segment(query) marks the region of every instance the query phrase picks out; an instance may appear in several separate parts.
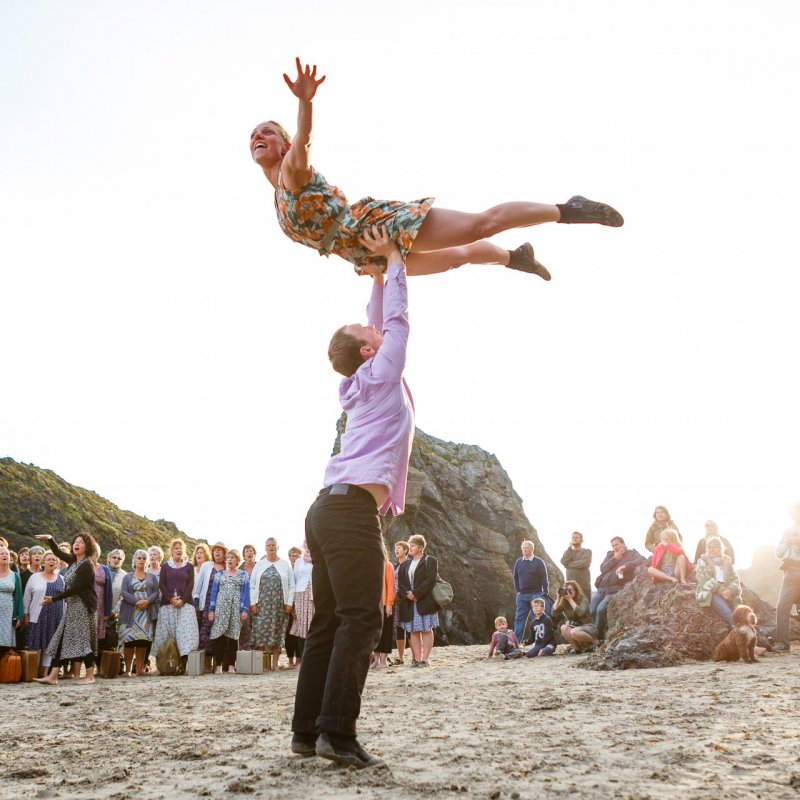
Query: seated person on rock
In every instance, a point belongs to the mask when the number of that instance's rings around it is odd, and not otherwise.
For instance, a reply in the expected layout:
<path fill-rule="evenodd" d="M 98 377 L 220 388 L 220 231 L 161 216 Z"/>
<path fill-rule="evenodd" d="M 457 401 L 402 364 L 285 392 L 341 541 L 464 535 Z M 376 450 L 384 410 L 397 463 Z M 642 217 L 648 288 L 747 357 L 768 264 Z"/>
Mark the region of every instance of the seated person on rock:
<path fill-rule="evenodd" d="M 554 655 L 556 644 L 552 619 L 545 612 L 545 601 L 541 598 L 535 598 L 531 603 L 531 611 L 526 622 L 524 640 L 532 642 L 532 646 L 525 655 L 529 658 Z"/>
<path fill-rule="evenodd" d="M 698 605 L 705 608 L 712 608 L 729 626 L 733 626 L 733 613 L 735 608 L 742 604 L 741 586 L 739 578 L 732 564 L 730 557 L 725 554 L 723 544 L 719 538 L 711 538 L 707 543 L 706 553 L 700 557 L 696 565 L 697 582 L 696 597 Z M 762 656 L 767 648 L 755 646 L 755 655 Z"/>
<path fill-rule="evenodd" d="M 501 656 L 505 659 L 519 658 L 522 654 L 519 642 L 514 632 L 508 629 L 508 623 L 505 617 L 500 616 L 495 619 L 495 631 L 492 636 L 487 658 L 490 659 L 494 656 Z"/>
<path fill-rule="evenodd" d="M 696 598 L 699 606 L 713 609 L 728 625 L 732 624 L 733 609 L 742 603 L 740 580 L 732 564 L 730 557 L 724 553 L 724 546 L 719 538 L 714 537 L 707 541 L 705 553 L 701 556 L 696 565 L 697 581 Z"/>
<path fill-rule="evenodd" d="M 584 595 L 580 586 L 576 581 L 566 581 L 563 587 L 558 589 L 558 596 L 553 611 L 554 616 L 563 615 L 565 621 L 559 629 L 564 639 L 572 648 L 571 652 L 579 653 L 589 649 L 598 643 L 599 637 L 599 631 L 589 610 L 589 599 Z"/>
<path fill-rule="evenodd" d="M 606 615 L 608 602 L 624 585 L 633 579 L 637 568 L 645 563 L 646 559 L 634 549 L 629 551 L 622 537 L 614 537 L 611 541 L 612 550 L 608 552 L 600 568 L 600 574 L 596 580 L 597 591 L 592 597 L 589 609 L 594 619 L 600 638 L 605 636 L 607 619 Z"/>
<path fill-rule="evenodd" d="M 685 552 L 679 541 L 678 533 L 674 529 L 668 528 L 661 532 L 661 540 L 654 550 L 651 565 L 648 569 L 648 573 L 654 583 L 661 582 L 671 582 L 675 584 L 685 584 L 693 569 L 693 565 L 689 562 Z"/>

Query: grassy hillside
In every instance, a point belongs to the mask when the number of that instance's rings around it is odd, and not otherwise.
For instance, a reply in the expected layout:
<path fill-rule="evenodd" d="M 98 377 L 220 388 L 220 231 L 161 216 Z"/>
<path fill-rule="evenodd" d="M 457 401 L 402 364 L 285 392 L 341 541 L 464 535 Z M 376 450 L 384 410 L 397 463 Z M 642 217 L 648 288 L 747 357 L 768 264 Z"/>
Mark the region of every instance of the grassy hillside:
<path fill-rule="evenodd" d="M 67 540 L 80 531 L 89 531 L 100 544 L 104 554 L 119 546 L 126 552 L 126 567 L 130 562 L 130 557 L 134 550 L 156 544 L 165 547 L 173 537 L 180 536 L 193 548 L 195 541 L 179 530 L 174 523 L 163 520 L 152 521 L 120 508 L 96 493 L 70 484 L 50 470 L 16 462 L 10 458 L 1 458 L 0 463 L 0 533 L 14 550 L 37 543 L 32 537 L 37 534 L 51 534 L 59 541 Z"/>

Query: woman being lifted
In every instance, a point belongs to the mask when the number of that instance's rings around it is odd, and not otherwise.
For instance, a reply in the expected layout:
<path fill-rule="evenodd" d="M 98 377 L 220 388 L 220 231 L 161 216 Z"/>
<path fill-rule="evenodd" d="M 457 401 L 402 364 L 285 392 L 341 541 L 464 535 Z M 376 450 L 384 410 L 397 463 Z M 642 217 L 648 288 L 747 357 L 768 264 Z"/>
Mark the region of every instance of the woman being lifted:
<path fill-rule="evenodd" d="M 350 262 L 360 275 L 362 263 L 378 261 L 359 241 L 367 227 L 377 224 L 385 228 L 401 250 L 409 276 L 439 273 L 467 263 L 497 264 L 550 279 L 549 271 L 535 259 L 533 247 L 527 242 L 511 252 L 484 240 L 500 232 L 549 222 L 572 223 L 590 223 L 619 227 L 623 225 L 623 217 L 612 207 L 576 195 L 564 204 L 551 205 L 524 201 L 503 203 L 479 213 L 469 213 L 433 207 L 434 199 L 429 197 L 409 202 L 387 201 L 366 197 L 351 204 L 339 188 L 328 183 L 310 163 L 313 99 L 325 76 L 317 78 L 317 66 L 302 65 L 298 57 L 296 80 L 284 74 L 285 81 L 299 102 L 297 130 L 293 141 L 281 125 L 273 121 L 263 122 L 254 129 L 250 138 L 250 154 L 275 190 L 275 206 L 279 224 L 289 238 L 314 249 L 326 256 L 333 253 Z"/>

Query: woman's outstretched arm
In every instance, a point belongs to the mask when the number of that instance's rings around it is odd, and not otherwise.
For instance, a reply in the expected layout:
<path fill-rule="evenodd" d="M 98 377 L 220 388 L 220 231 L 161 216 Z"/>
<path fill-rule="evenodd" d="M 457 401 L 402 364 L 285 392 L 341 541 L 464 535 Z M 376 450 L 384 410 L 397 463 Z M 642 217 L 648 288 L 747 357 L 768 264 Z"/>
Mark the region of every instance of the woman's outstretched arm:
<path fill-rule="evenodd" d="M 317 69 L 316 65 L 303 67 L 299 58 L 296 58 L 297 78 L 293 81 L 285 72 L 283 76 L 289 88 L 299 101 L 297 129 L 292 145 L 282 163 L 281 170 L 284 186 L 290 190 L 300 189 L 310 178 L 310 154 L 312 138 L 313 109 L 312 102 L 318 86 L 324 81 L 326 76 L 316 79 Z"/>

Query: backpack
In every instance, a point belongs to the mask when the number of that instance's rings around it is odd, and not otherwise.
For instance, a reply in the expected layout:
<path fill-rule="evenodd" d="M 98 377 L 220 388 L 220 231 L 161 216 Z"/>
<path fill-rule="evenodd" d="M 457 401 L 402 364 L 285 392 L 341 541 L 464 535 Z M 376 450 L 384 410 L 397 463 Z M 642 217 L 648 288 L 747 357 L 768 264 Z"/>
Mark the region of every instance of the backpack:
<path fill-rule="evenodd" d="M 176 642 L 174 638 L 168 638 L 159 649 L 156 659 L 156 663 L 159 674 L 164 675 L 176 675 L 180 673 L 181 669 L 181 661 L 180 656 Z"/>

